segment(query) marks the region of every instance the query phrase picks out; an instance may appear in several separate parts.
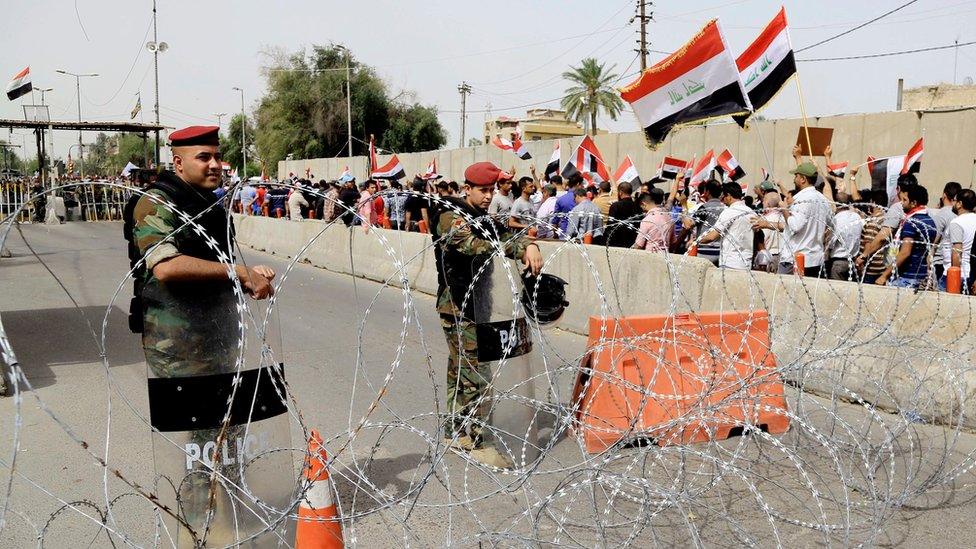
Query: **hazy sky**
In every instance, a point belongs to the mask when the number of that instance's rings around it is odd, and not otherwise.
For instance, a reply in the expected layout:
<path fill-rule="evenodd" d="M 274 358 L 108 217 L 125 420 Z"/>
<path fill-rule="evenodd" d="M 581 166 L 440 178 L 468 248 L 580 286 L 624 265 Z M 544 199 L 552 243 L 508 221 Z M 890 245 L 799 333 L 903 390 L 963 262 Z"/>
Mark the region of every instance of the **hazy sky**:
<path fill-rule="evenodd" d="M 240 111 L 240 96 L 231 87 L 244 87 L 249 110 L 265 88 L 259 68 L 267 62 L 262 52 L 274 47 L 293 51 L 313 44 L 344 43 L 359 60 L 376 68 L 395 94 L 402 90 L 414 91 L 419 102 L 436 105 L 449 135 L 448 147 L 457 146 L 460 128 L 458 84 L 464 79 L 475 89 L 469 98 L 468 137 L 478 136 L 489 105 L 493 114 L 523 115 L 527 105 L 556 106 L 566 84 L 559 75 L 583 57 L 594 56 L 615 66 L 616 73 L 627 76 L 638 69 L 635 51 L 637 23 L 627 23 L 634 11 L 636 0 L 452 1 L 211 1 L 159 0 L 159 38 L 171 47 L 160 56 L 161 123 L 176 127 L 217 122 L 212 113 Z M 81 108 L 85 120 L 128 120 L 137 92 L 142 92 L 143 120 L 151 121 L 153 89 L 152 55 L 144 48 L 151 35 L 151 0 L 34 0 L 11 4 L 0 22 L 0 74 L 5 82 L 29 63 L 35 87 L 54 87 L 46 97 L 53 119 L 77 119 L 75 81 L 54 71 L 98 72 L 101 77 L 83 80 Z M 801 63 L 799 68 L 808 115 L 893 110 L 897 78 L 904 77 L 908 87 L 953 79 L 954 49 L 878 59 Z M 836 40 L 797 55 L 799 59 L 878 53 L 976 40 L 976 1 L 920 0 L 887 18 Z M 782 5 L 772 0 L 662 1 L 654 2 L 655 21 L 649 25 L 650 48 L 667 52 L 682 44 L 711 17 L 718 17 L 737 56 Z M 907 0 L 785 1 L 794 48 L 798 49 L 855 26 L 897 6 Z M 767 117 L 799 115 L 797 96 L 792 84 L 764 110 Z M 976 47 L 959 48 L 957 79 L 976 75 Z M 601 125 L 617 132 L 638 129 L 633 115 L 627 112 L 617 121 L 601 120 Z M 0 96 L 0 118 L 23 118 L 22 101 L 11 102 Z M 63 157 L 76 135 L 57 132 L 55 154 Z M 17 145 L 25 132 L 15 131 L 9 140 Z M 664 56 L 654 52 L 651 63 Z"/>

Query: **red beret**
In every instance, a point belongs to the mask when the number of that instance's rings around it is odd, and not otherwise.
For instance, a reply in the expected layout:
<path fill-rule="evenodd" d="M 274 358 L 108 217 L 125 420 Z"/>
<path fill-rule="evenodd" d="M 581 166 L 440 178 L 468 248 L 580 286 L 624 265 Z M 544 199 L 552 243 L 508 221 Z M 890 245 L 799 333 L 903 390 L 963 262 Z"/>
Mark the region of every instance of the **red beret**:
<path fill-rule="evenodd" d="M 470 185 L 477 186 L 488 186 L 496 184 L 497 182 L 511 180 L 513 176 L 502 170 L 490 162 L 478 162 L 470 166 L 465 170 L 464 175 L 465 182 Z"/>
<path fill-rule="evenodd" d="M 191 126 L 172 132 L 169 137 L 171 146 L 175 147 L 197 145 L 212 145 L 219 146 L 219 126 Z"/>

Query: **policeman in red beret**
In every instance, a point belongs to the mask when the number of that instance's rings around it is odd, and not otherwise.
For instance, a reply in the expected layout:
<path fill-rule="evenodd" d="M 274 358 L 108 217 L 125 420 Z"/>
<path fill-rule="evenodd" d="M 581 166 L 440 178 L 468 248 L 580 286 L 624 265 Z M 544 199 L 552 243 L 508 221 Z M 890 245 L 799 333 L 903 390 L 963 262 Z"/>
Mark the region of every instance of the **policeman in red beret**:
<path fill-rule="evenodd" d="M 208 531 L 206 520 L 210 510 L 210 473 L 200 453 L 184 452 L 184 448 L 234 448 L 242 434 L 239 419 L 232 418 L 224 425 L 227 400 L 235 376 L 242 336 L 234 284 L 229 274 L 232 269 L 245 292 L 256 300 L 271 296 L 274 271 L 266 266 L 247 267 L 234 264 L 234 240 L 228 216 L 213 191 L 221 184 L 221 160 L 217 126 L 191 126 L 170 134 L 174 171 L 163 171 L 143 195 L 126 207 L 125 228 L 134 274 L 134 297 L 130 305 L 130 329 L 142 333 L 142 343 L 150 374 L 148 383 L 151 425 L 166 436 L 167 443 L 154 443 L 154 462 L 158 473 L 179 488 L 180 501 L 167 501 L 171 509 L 178 509 L 184 524 L 190 524 L 193 536 L 204 536 Z M 223 467 L 235 460 L 226 458 L 218 463 L 221 475 L 239 479 L 241 472 Z M 186 399 L 165 392 L 175 386 Z M 201 403 L 211 394 L 214 401 Z"/>
<path fill-rule="evenodd" d="M 464 174 L 465 198 L 445 196 L 438 199 L 432 218 L 432 234 L 435 244 L 435 257 L 438 276 L 437 308 L 449 348 L 449 359 L 447 375 L 447 419 L 444 426 L 444 442 L 454 450 L 469 452 L 473 459 L 494 467 L 510 468 L 513 464 L 484 434 L 489 418 L 489 398 L 492 372 L 489 364 L 479 363 L 476 308 L 477 294 L 484 281 L 477 278 L 500 244 L 508 258 L 520 260 L 536 275 L 542 270 L 543 260 L 539 247 L 527 237 L 517 234 L 504 224 L 494 220 L 487 213 L 496 185 L 502 182 L 511 181 L 514 175 L 505 172 L 490 162 L 478 162 L 468 167 Z"/>

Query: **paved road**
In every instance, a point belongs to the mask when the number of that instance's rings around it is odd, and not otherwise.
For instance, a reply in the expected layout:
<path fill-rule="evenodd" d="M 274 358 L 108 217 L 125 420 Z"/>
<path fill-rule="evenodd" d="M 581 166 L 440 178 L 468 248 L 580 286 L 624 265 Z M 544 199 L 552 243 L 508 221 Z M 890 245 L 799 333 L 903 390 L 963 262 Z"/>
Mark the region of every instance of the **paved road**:
<path fill-rule="evenodd" d="M 438 437 L 433 413 L 442 397 L 446 350 L 430 296 L 411 293 L 406 316 L 403 291 L 298 264 L 284 282 L 268 339 L 285 365 L 290 388 L 305 425 L 321 429 L 333 451 L 350 441 L 334 472 L 344 513 L 357 516 L 347 525 L 346 538 L 368 547 L 409 545 L 427 546 L 492 544 L 593 546 L 603 544 L 739 546 L 743 544 L 804 546 L 821 545 L 973 546 L 967 527 L 976 508 L 970 473 L 908 502 L 895 500 L 904 485 L 920 486 L 927 474 L 943 470 L 944 447 L 953 443 L 952 463 L 960 463 L 976 444 L 975 436 L 959 435 L 947 443 L 944 429 L 926 426 L 895 435 L 888 454 L 860 455 L 857 439 L 873 437 L 898 423 L 882 418 L 869 423 L 862 408 L 803 396 L 803 420 L 832 436 L 826 445 L 797 425 L 775 442 L 750 436 L 689 448 L 632 448 L 591 459 L 572 436 L 562 437 L 533 470 L 506 474 L 488 473 L 430 443 Z M 127 331 L 125 321 L 129 290 L 122 282 L 128 266 L 118 223 L 24 227 L 36 258 L 14 232 L 7 244 L 15 257 L 0 260 L 0 316 L 34 390 L 19 401 L 0 398 L 0 488 L 10 479 L 10 456 L 16 441 L 18 448 L 11 497 L 5 502 L 10 509 L 0 547 L 29 547 L 40 534 L 49 547 L 110 547 L 107 535 L 90 518 L 103 516 L 134 545 L 153 546 L 152 509 L 132 488 L 105 471 L 93 456 L 102 457 L 132 483 L 151 487 L 153 474 L 144 369 L 138 340 Z M 567 402 L 574 366 L 585 347 L 584 338 L 552 330 L 542 345 L 552 382 L 536 385 L 535 399 L 550 403 Z M 350 436 L 386 381 L 387 390 L 363 431 Z M 280 258 L 247 251 L 246 261 L 268 263 L 283 273 L 287 263 Z M 97 343 L 107 311 L 107 369 L 101 362 Z M 552 416 L 542 415 L 540 442 L 553 435 Z M 850 524 L 823 534 L 802 523 Z M 843 445 L 843 425 L 851 425 L 851 444 Z M 302 438 L 297 421 L 292 421 L 292 440 Z M 20 426 L 18 440 L 12 436 L 15 420 Z M 77 509 L 57 511 L 70 501 Z M 251 303 L 258 317 L 264 305 Z M 520 405 L 506 400 L 509 413 Z M 39 259 L 58 276 L 52 278 Z"/>

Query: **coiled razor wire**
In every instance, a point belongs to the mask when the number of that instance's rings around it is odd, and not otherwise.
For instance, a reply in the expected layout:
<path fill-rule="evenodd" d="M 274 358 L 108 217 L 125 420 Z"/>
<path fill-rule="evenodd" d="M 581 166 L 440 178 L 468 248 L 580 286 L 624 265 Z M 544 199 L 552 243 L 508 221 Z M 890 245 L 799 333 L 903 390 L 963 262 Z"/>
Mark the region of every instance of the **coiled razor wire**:
<path fill-rule="evenodd" d="M 338 514 L 348 546 L 557 546 L 561 547 L 870 545 L 882 544 L 898 513 L 907 508 L 938 508 L 957 494 L 971 495 L 976 453 L 965 444 L 974 421 L 969 417 L 972 355 L 965 337 L 971 332 L 973 308 L 968 299 L 921 291 L 871 290 L 852 269 L 847 286 L 789 276 L 719 271 L 721 311 L 768 312 L 771 347 L 757 353 L 750 343 L 751 314 L 737 339 L 709 338 L 699 318 L 663 330 L 621 338 L 607 332 L 614 320 L 626 328 L 629 314 L 644 314 L 622 294 L 618 253 L 569 238 L 547 246 L 545 272 L 567 263 L 591 281 L 598 307 L 586 312 L 601 321 L 586 345 L 566 345 L 568 334 L 528 321 L 534 342 L 531 373 L 514 371 L 512 356 L 496 362 L 495 379 L 518 379 L 511 387 L 494 386 L 479 400 L 497 415 L 513 407 L 528 415 L 525 429 L 505 430 L 493 424 L 484 426 L 501 453 L 513 461 L 511 470 L 485 466 L 444 441 L 444 362 L 445 338 L 429 321 L 433 307 L 408 274 L 429 260 L 435 241 L 409 256 L 396 232 L 318 221 L 304 221 L 305 242 L 286 253 L 288 266 L 274 278 L 274 295 L 264 303 L 249 300 L 233 267 L 251 253 L 229 257 L 196 221 L 156 195 L 116 182 L 100 182 L 116 192 L 147 197 L 174 212 L 184 228 L 197 232 L 216 251 L 233 284 L 238 316 L 233 401 L 243 371 L 260 366 L 278 374 L 274 389 L 301 437 L 249 457 L 244 470 L 270 456 L 288 455 L 295 467 L 288 505 L 274 506 L 255 495 L 246 477 L 215 466 L 203 470 L 211 490 L 233 493 L 234 513 L 261 522 L 260 532 L 235 531 L 235 545 L 292 546 L 294 526 L 310 488 L 301 471 L 310 431 L 309 411 L 347 417 L 345 429 L 323 433 Z M 0 351 L 8 372 L 9 414 L 2 416 L 5 451 L 0 457 L 0 546 L 30 540 L 38 546 L 174 547 L 184 543 L 175 530 L 191 531 L 192 544 L 210 547 L 213 530 L 224 528 L 211 513 L 196 531 L 176 509 L 160 505 L 160 490 L 174 492 L 173 479 L 158 475 L 148 484 L 140 473 L 152 459 L 112 454 L 113 414 L 132 413 L 147 434 L 153 431 L 142 394 L 133 394 L 115 379 L 107 343 L 110 311 L 127 296 L 132 273 L 120 252 L 117 283 L 99 325 L 88 323 L 88 335 L 99 352 L 104 380 L 104 443 L 97 448 L 80 434 L 82 423 L 31 384 L 31 364 L 21 364 L 0 323 Z M 349 259 L 357 306 L 337 321 L 356 327 L 356 362 L 333 378 L 350 380 L 348 403 L 299 398 L 293 385 L 311 380 L 283 376 L 279 304 L 326 233 L 349 231 Z M 61 487 L 21 455 L 25 441 L 24 407 L 33 405 L 101 475 L 100 485 Z M 680 345 L 702 349 L 696 368 L 742 359 L 756 365 L 774 361 L 773 370 L 752 370 L 731 380 L 701 378 L 704 393 L 681 394 L 672 349 Z M 699 284 L 682 280 L 701 259 L 659 253 L 667 270 L 667 286 L 642 289 L 668 305 L 664 313 L 675 319 L 698 311 Z M 81 185 L 69 184 L 46 190 L 4 217 L 0 246 L 16 247 L 43 267 L 80 312 L 81 307 L 61 277 L 31 245 L 32 228 L 17 221 L 31 201 Z M 580 424 L 591 411 L 586 393 L 599 385 L 614 399 L 627 393 L 628 427 Z M 352 231 L 380 245 L 392 269 L 379 283 L 360 282 Z M 510 298 L 493 304 L 511 320 L 525 315 L 518 263 L 500 262 Z M 638 356 L 657 366 L 628 377 L 594 368 L 590 359 L 601 354 Z M 399 292 L 400 327 L 375 344 L 374 322 L 392 292 Z M 448 201 L 410 191 L 385 191 L 369 197 L 418 196 L 491 232 L 487 219 L 474 219 Z M 647 407 L 669 407 L 681 400 L 688 409 L 650 430 L 641 418 Z M 408 407 L 388 395 L 409 381 L 420 379 L 426 390 Z M 768 434 L 753 416 L 757 412 L 788 418 L 789 431 Z M 406 461 L 401 485 L 390 488 L 381 464 L 395 458 Z M 783 381 L 788 407 L 770 406 L 763 398 L 763 387 Z M 615 436 L 606 449 L 588 452 L 585 430 Z M 672 433 L 704 428 L 712 436 L 690 444 Z M 326 326 L 338 320 L 307 309 L 302 320 Z M 742 436 L 717 437 L 714 425 L 735 423 Z M 493 259 L 504 257 L 506 241 L 492 233 Z M 333 202 L 319 190 L 283 183 L 292 190 Z M 335 202 L 336 209 L 361 221 L 358 207 Z M 217 440 L 226 440 L 231 414 L 229 404 Z M 913 309 L 922 298 L 937 305 L 935 311 Z M 164 445 L 180 446 L 156 430 Z M 480 299 L 472 286 L 463 299 Z"/>

